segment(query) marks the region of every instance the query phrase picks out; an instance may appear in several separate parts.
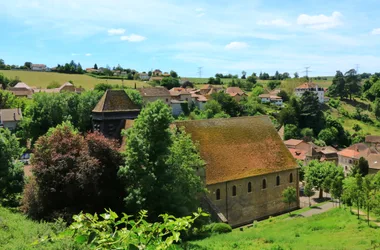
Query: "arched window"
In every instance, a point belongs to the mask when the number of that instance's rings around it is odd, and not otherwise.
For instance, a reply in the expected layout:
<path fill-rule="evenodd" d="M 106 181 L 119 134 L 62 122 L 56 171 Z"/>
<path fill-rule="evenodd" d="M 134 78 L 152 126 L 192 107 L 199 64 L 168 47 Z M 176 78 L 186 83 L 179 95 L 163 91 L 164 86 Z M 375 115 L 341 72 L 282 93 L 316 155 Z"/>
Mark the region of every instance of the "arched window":
<path fill-rule="evenodd" d="M 294 174 L 290 173 L 289 178 L 289 182 L 292 183 L 293 183 L 293 175 Z"/>
<path fill-rule="evenodd" d="M 232 196 L 236 196 L 237 191 L 236 190 L 236 186 L 233 186 L 232 189 Z"/>
<path fill-rule="evenodd" d="M 220 189 L 217 189 L 216 192 L 216 200 L 220 200 Z"/>
<path fill-rule="evenodd" d="M 248 184 L 248 193 L 252 192 L 252 186 L 250 181 Z"/>
<path fill-rule="evenodd" d="M 277 176 L 276 179 L 276 185 L 279 186 L 280 184 L 280 176 Z"/>
<path fill-rule="evenodd" d="M 266 179 L 263 179 L 262 184 L 262 189 L 266 189 L 266 185 L 267 187 L 266 183 Z"/>
<path fill-rule="evenodd" d="M 236 186 L 232 186 L 232 196 L 236 196 Z"/>

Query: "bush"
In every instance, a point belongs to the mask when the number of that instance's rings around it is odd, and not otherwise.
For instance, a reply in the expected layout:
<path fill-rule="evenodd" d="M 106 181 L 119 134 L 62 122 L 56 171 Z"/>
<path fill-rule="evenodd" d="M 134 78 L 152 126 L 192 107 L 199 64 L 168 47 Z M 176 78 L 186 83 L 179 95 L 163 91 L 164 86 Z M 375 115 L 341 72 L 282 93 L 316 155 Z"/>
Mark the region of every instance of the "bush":
<path fill-rule="evenodd" d="M 232 231 L 232 230 L 231 226 L 225 223 L 215 223 L 213 227 L 212 226 L 212 231 L 213 233 L 217 233 L 221 234 L 224 233 L 228 233 Z"/>

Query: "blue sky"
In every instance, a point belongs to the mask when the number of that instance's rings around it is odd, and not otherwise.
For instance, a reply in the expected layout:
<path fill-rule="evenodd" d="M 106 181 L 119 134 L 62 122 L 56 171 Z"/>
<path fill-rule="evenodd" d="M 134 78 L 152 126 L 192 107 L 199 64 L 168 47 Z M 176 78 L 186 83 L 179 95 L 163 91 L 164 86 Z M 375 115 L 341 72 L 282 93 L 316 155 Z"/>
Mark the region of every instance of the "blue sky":
<path fill-rule="evenodd" d="M 0 56 L 9 64 L 22 64 L 26 61 L 46 64 L 51 67 L 73 60 L 81 63 L 83 67 L 91 67 L 96 63 L 100 66 L 113 66 L 118 64 L 141 71 L 158 68 L 164 71 L 176 70 L 181 76 L 197 76 L 198 67 L 203 66 L 203 76 L 210 76 L 219 73 L 241 74 L 242 69 L 249 73 L 264 71 L 272 74 L 276 71 L 293 73 L 303 71 L 305 66 L 311 66 L 311 75 L 333 75 L 336 70 L 346 71 L 359 64 L 359 72 L 380 72 L 380 7 L 379 0 L 332 0 L 328 1 L 312 0 L 291 1 L 291 0 L 208 1 L 108 0 L 14 0 L 0 2 Z"/>

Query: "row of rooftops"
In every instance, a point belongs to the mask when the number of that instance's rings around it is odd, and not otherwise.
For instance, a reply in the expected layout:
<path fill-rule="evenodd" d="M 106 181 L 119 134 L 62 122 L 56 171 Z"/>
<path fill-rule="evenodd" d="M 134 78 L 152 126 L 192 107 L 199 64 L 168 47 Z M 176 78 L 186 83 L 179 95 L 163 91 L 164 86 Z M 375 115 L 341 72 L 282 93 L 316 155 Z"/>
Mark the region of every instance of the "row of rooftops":
<path fill-rule="evenodd" d="M 320 154 L 320 161 L 329 160 L 338 160 L 338 156 L 349 158 L 353 160 L 358 160 L 362 157 L 368 160 L 369 166 L 371 168 L 380 170 L 380 153 L 377 147 L 378 143 L 380 146 L 380 136 L 366 136 L 365 143 L 357 143 L 350 146 L 341 150 L 338 150 L 330 146 L 320 147 L 316 145 L 311 142 L 306 142 L 302 140 L 292 139 L 285 141 L 284 142 L 287 147 L 295 159 L 300 160 L 306 160 L 306 158 L 313 159 L 313 155 Z"/>
<path fill-rule="evenodd" d="M 30 96 L 34 93 L 44 92 L 49 93 L 59 93 L 65 91 L 75 92 L 79 93 L 83 91 L 83 89 L 81 88 L 76 88 L 72 83 L 68 82 L 67 82 L 63 84 L 58 88 L 48 89 L 44 89 L 35 87 L 31 87 L 27 85 L 27 84 L 23 82 L 19 82 L 13 87 L 9 88 L 9 89 L 14 95 L 19 96 Z"/>

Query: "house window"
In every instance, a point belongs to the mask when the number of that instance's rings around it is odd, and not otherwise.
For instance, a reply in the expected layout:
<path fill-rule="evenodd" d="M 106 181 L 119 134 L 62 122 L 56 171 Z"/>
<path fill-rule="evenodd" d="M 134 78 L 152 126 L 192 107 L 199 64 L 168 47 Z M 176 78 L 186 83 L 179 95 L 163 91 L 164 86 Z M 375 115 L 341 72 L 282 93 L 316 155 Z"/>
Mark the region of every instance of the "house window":
<path fill-rule="evenodd" d="M 349 160 L 349 164 L 352 164 L 353 161 L 351 160 Z"/>
<path fill-rule="evenodd" d="M 188 98 L 186 98 L 186 101 L 188 101 Z"/>
<path fill-rule="evenodd" d="M 289 182 L 292 183 L 293 183 L 293 175 L 294 174 L 290 173 L 289 178 Z"/>
<path fill-rule="evenodd" d="M 276 186 L 279 186 L 280 184 L 280 176 L 277 176 L 276 179 Z"/>
<path fill-rule="evenodd" d="M 166 102 L 169 102 L 169 100 L 170 99 L 166 98 Z"/>
<path fill-rule="evenodd" d="M 266 183 L 266 179 L 263 179 L 262 184 L 262 189 L 266 189 L 267 184 Z"/>
<path fill-rule="evenodd" d="M 248 193 L 251 193 L 252 191 L 252 186 L 250 181 L 248 184 Z"/>
<path fill-rule="evenodd" d="M 220 200 L 220 189 L 217 189 L 216 192 L 216 200 Z"/>
<path fill-rule="evenodd" d="M 233 186 L 232 189 L 232 196 L 236 196 L 236 192 L 238 192 L 236 190 L 236 186 Z"/>

